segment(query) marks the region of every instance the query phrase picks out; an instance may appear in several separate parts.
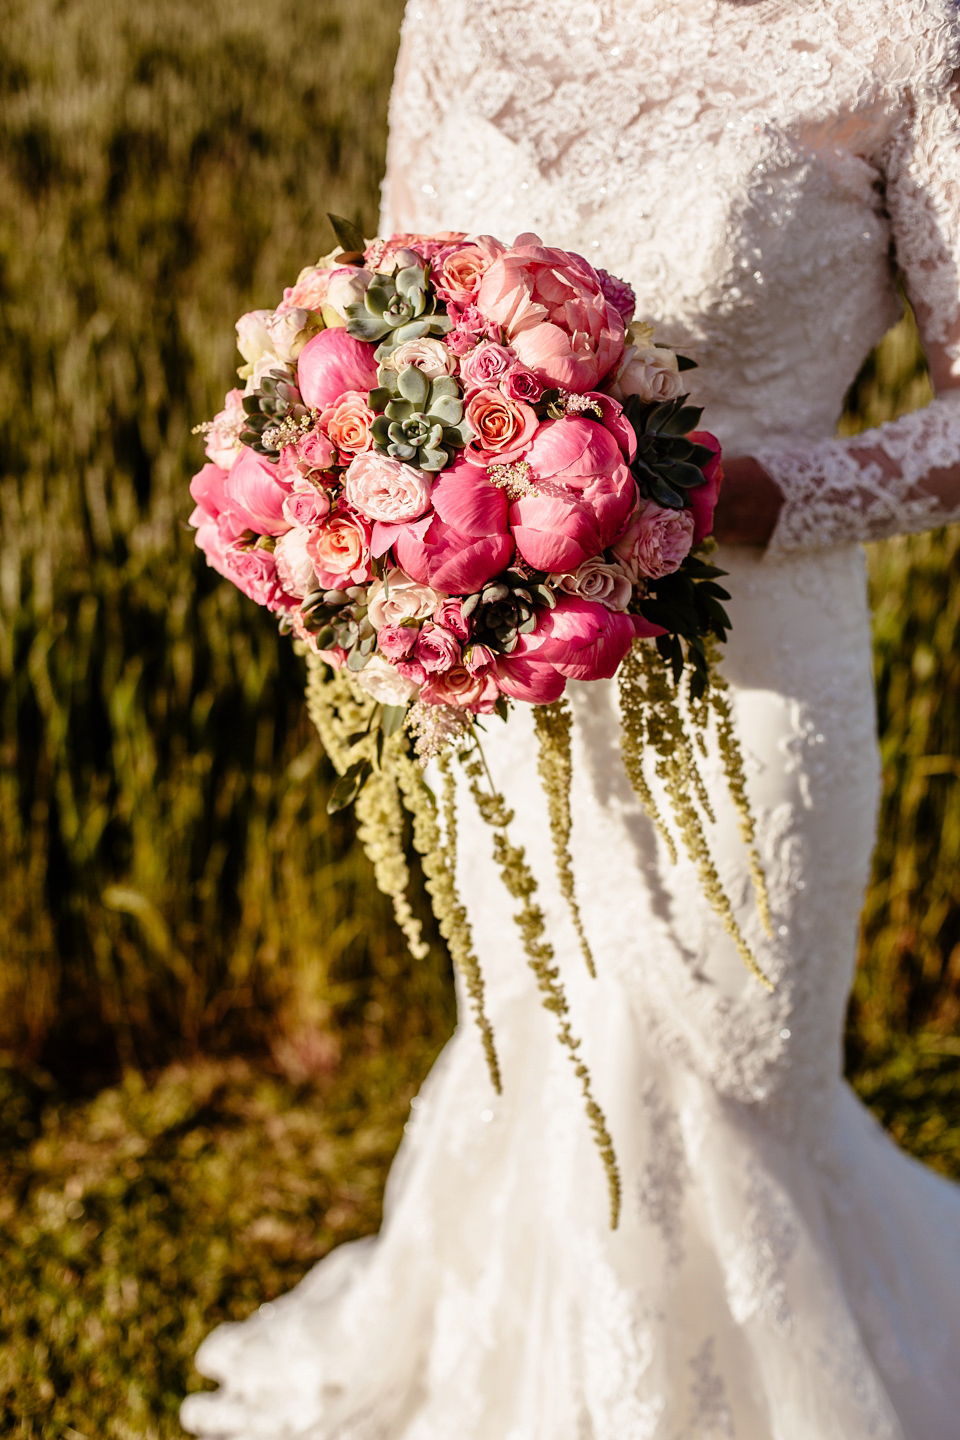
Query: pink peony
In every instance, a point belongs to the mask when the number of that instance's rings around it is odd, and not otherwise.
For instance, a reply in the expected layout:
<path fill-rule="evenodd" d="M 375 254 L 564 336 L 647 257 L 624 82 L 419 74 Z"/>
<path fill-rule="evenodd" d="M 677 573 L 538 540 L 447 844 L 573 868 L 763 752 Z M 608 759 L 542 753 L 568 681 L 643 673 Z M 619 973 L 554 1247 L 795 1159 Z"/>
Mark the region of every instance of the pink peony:
<path fill-rule="evenodd" d="M 432 495 L 435 517 L 423 535 L 415 534 L 415 527 L 407 526 L 397 537 L 394 548 L 398 563 L 413 578 L 448 595 L 464 595 L 474 593 L 509 564 L 514 552 L 514 544 L 508 532 L 506 495 L 488 480 L 485 472 L 461 458 L 443 472 L 434 487 Z"/>
<path fill-rule="evenodd" d="M 480 236 L 475 241 L 451 250 L 438 266 L 434 266 L 432 278 L 438 297 L 446 304 L 467 305 L 475 299 L 482 278 L 495 258 L 505 251 L 503 244 L 489 236 Z"/>
<path fill-rule="evenodd" d="M 367 403 L 367 392 L 348 391 L 338 401 L 321 412 L 320 421 L 330 440 L 345 461 L 370 449 L 372 445 L 371 430 L 375 416 Z"/>
<path fill-rule="evenodd" d="M 494 385 L 504 377 L 516 365 L 516 358 L 508 348 L 494 342 L 479 345 L 463 359 L 460 368 L 460 376 L 465 388 L 470 389 Z"/>
<path fill-rule="evenodd" d="M 341 328 L 324 329 L 307 342 L 300 354 L 298 362 L 298 383 L 305 405 L 321 410 L 336 404 L 347 391 L 367 392 L 377 385 L 377 368 L 372 345 L 357 340 Z"/>
<path fill-rule="evenodd" d="M 344 476 L 344 493 L 347 503 L 368 519 L 394 525 L 418 519 L 430 508 L 431 480 L 423 471 L 374 451 L 358 456 L 352 461 Z"/>
<path fill-rule="evenodd" d="M 510 508 L 510 521 L 518 551 L 533 568 L 556 572 L 572 572 L 585 561 L 597 557 L 621 533 L 636 499 L 636 486 L 615 439 L 604 427 L 581 417 L 543 423 L 524 458 L 531 468 L 530 482 L 534 492 L 514 502 Z"/>
<path fill-rule="evenodd" d="M 383 626 L 379 631 L 377 638 L 378 648 L 385 658 L 392 663 L 406 659 L 411 653 L 417 640 L 418 632 L 417 628 L 411 625 L 392 624 Z"/>
<path fill-rule="evenodd" d="M 697 544 L 713 532 L 713 516 L 723 479 L 720 443 L 710 432 L 694 431 L 687 436 L 692 442 L 705 446 L 713 452 L 713 458 L 704 468 L 705 484 L 687 492 L 694 521 L 693 543 Z"/>
<path fill-rule="evenodd" d="M 613 545 L 613 552 L 635 583 L 642 576 L 657 579 L 676 571 L 693 546 L 694 518 L 691 511 L 662 508 L 650 500 L 640 499 L 622 535 Z"/>
<path fill-rule="evenodd" d="M 441 626 L 434 623 L 429 622 L 423 625 L 416 640 L 415 657 L 428 674 L 445 671 L 459 663 L 461 657 L 459 644 L 455 636 Z"/>
<path fill-rule="evenodd" d="M 544 610 L 539 613 L 535 632 L 519 638 L 515 657 L 528 660 L 534 666 L 551 666 L 563 676 L 580 680 L 596 680 L 613 676 L 636 636 L 648 637 L 664 633 L 662 629 L 636 616 L 620 611 L 613 611 L 598 603 L 573 596 L 561 596 L 553 610 Z"/>
<path fill-rule="evenodd" d="M 326 519 L 312 534 L 307 549 L 314 564 L 319 585 L 325 589 L 344 589 L 350 586 L 364 584 L 371 578 L 370 557 L 370 529 L 365 519 L 345 511 L 339 511 Z"/>
<path fill-rule="evenodd" d="M 521 363 L 533 371 L 544 384 L 581 392 L 595 389 L 619 364 L 624 351 L 625 329 L 621 314 L 605 296 L 595 270 L 581 257 L 543 246 L 536 235 L 519 236 L 514 247 L 495 260 L 482 279 L 476 302 L 477 310 L 491 322 L 502 328 Z"/>
<path fill-rule="evenodd" d="M 469 393 L 465 408 L 465 418 L 475 434 L 468 444 L 468 453 L 477 456 L 483 464 L 494 460 L 503 462 L 518 458 L 531 442 L 539 424 L 535 411 L 526 404 L 509 400 L 499 388 L 485 388 Z"/>
<path fill-rule="evenodd" d="M 566 678 L 551 664 L 537 661 L 535 657 L 516 652 L 509 656 L 498 656 L 496 666 L 500 689 L 509 697 L 534 704 L 549 704 L 560 698 L 565 688 Z"/>
<path fill-rule="evenodd" d="M 494 711 L 501 691 L 494 669 L 489 665 L 472 670 L 463 664 L 458 664 L 444 672 L 429 675 L 422 687 L 419 698 L 427 704 L 456 706 L 476 714 L 488 714 Z"/>
<path fill-rule="evenodd" d="M 228 474 L 224 487 L 227 502 L 237 519 L 254 533 L 278 536 L 290 528 L 290 522 L 284 514 L 283 504 L 293 487 L 279 475 L 278 466 L 245 446 Z"/>

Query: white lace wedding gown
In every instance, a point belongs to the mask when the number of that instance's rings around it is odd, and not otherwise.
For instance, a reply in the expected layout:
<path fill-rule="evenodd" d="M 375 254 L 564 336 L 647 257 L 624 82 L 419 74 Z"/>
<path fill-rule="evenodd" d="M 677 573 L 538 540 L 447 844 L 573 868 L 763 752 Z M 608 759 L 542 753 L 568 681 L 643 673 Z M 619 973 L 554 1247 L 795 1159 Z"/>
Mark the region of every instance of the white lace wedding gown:
<path fill-rule="evenodd" d="M 186 1401 L 183 1423 L 197 1434 L 252 1440 L 955 1440 L 960 1433 L 960 1191 L 900 1154 L 841 1081 L 841 1033 L 877 812 L 878 768 L 862 541 L 957 519 L 922 489 L 926 472 L 960 462 L 960 403 L 954 395 L 856 442 L 829 439 L 858 364 L 898 312 L 890 245 L 936 341 L 949 342 L 960 313 L 960 127 L 950 94 L 960 23 L 946 0 L 409 0 L 394 99 L 385 222 L 390 230 L 536 231 L 628 278 L 663 338 L 699 359 L 694 392 L 728 452 L 760 455 L 787 498 L 770 552 L 725 551 L 734 627 L 726 658 L 776 918 L 772 944 L 754 919 L 743 849 L 723 805 L 712 837 L 724 881 L 776 990 L 769 996 L 747 974 L 683 861 L 672 867 L 636 804 L 621 767 L 613 685 L 570 686 L 576 721 L 573 849 L 579 892 L 599 974 L 589 980 L 556 885 L 528 713 L 490 731 L 487 751 L 537 873 L 573 1014 L 622 1168 L 624 1203 L 620 1229 L 610 1231 L 605 1182 L 572 1073 L 534 990 L 483 828 L 463 798 L 459 876 L 484 969 L 505 1084 L 501 1099 L 492 1094 L 474 1027 L 466 1016 L 416 1102 L 392 1176 L 382 1234 L 331 1254 L 287 1297 L 206 1340 L 197 1363 L 222 1389 Z"/>

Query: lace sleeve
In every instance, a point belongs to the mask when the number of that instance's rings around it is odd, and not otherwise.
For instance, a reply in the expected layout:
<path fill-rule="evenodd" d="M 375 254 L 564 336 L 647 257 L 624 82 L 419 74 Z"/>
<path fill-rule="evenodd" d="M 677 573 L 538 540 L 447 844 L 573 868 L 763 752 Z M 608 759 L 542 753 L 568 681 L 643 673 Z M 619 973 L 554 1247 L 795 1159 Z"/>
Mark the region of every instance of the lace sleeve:
<path fill-rule="evenodd" d="M 853 437 L 804 443 L 793 440 L 759 447 L 754 455 L 780 488 L 785 501 L 768 552 L 772 555 L 915 532 L 960 520 L 960 118 L 955 81 L 960 20 L 951 0 L 927 39 L 932 57 L 924 79 L 913 86 L 908 113 L 881 158 L 897 261 L 919 320 L 940 394 L 924 409 Z"/>

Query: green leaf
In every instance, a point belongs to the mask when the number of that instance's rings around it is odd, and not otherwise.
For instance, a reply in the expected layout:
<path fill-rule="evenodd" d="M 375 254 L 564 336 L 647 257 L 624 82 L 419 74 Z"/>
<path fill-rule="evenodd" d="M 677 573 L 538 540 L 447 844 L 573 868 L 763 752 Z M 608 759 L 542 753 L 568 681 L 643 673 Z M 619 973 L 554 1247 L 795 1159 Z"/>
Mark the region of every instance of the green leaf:
<path fill-rule="evenodd" d="M 678 353 L 676 357 L 678 364 L 678 369 L 681 373 L 698 367 L 698 363 L 690 358 Z"/>
<path fill-rule="evenodd" d="M 347 252 L 363 252 L 366 247 L 366 240 L 354 223 L 344 218 L 328 212 L 327 216 L 339 245 Z"/>
<path fill-rule="evenodd" d="M 336 784 L 327 803 L 327 814 L 333 814 L 349 806 L 354 802 L 367 779 L 372 773 L 372 764 L 367 758 L 353 763 Z"/>
<path fill-rule="evenodd" d="M 669 486 L 687 490 L 701 487 L 705 482 L 705 478 L 701 470 L 695 466 L 685 462 L 672 460 L 660 462 L 657 468 L 660 478 L 666 481 Z"/>
<path fill-rule="evenodd" d="M 692 406 L 681 406 L 671 418 L 660 428 L 663 433 L 674 435 L 683 436 L 695 429 L 701 418 L 703 412 L 702 407 Z"/>
<path fill-rule="evenodd" d="M 399 731 L 403 724 L 407 711 L 407 705 L 383 705 L 381 715 L 381 731 L 388 738 Z"/>

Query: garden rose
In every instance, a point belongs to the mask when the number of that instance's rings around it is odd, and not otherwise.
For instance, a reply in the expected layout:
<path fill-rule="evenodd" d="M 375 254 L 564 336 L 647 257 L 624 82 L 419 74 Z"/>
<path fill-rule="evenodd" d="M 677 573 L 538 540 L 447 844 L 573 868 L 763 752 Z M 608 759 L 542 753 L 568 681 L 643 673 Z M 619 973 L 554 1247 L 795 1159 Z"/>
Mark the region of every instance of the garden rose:
<path fill-rule="evenodd" d="M 368 617 L 372 625 L 379 630 L 386 626 L 399 626 L 403 620 L 422 620 L 433 614 L 440 601 L 440 596 L 428 586 L 413 579 L 399 569 L 391 569 L 384 580 L 375 580 L 368 592 Z"/>
<path fill-rule="evenodd" d="M 431 674 L 427 677 L 421 689 L 419 697 L 424 703 L 438 705 L 450 705 L 469 710 L 474 713 L 487 714 L 494 712 L 500 692 L 495 671 L 491 665 L 472 669 L 463 664 L 458 664 L 444 672 Z"/>
<path fill-rule="evenodd" d="M 418 630 L 414 625 L 391 624 L 383 626 L 379 631 L 377 638 L 378 648 L 385 658 L 392 663 L 405 659 L 410 655 L 417 640 Z"/>
<path fill-rule="evenodd" d="M 236 322 L 237 346 L 244 360 L 249 364 L 253 364 L 266 353 L 272 353 L 272 345 L 266 323 L 273 318 L 274 312 L 269 310 L 257 310 L 245 314 Z"/>
<path fill-rule="evenodd" d="M 431 494 L 431 479 L 425 473 L 399 461 L 375 452 L 358 455 L 352 462 L 344 475 L 344 493 L 347 503 L 369 519 L 394 525 L 418 519 L 429 509 Z"/>
<path fill-rule="evenodd" d="M 436 259 L 459 247 L 468 238 L 464 232 L 437 232 L 430 235 L 411 233 L 397 233 L 387 239 L 375 239 L 366 249 L 364 257 L 366 265 L 383 274 L 392 274 L 395 269 Z"/>
<path fill-rule="evenodd" d="M 441 626 L 428 621 L 421 629 L 415 643 L 415 657 L 428 674 L 447 670 L 460 661 L 460 646 L 455 636 Z"/>
<path fill-rule="evenodd" d="M 651 345 L 643 348 L 631 347 L 626 351 L 623 362 L 609 393 L 621 401 L 634 394 L 645 403 L 670 401 L 683 393 L 683 381 L 678 368 L 677 356 L 671 351 Z"/>
<path fill-rule="evenodd" d="M 243 391 L 233 388 L 225 397 L 224 408 L 216 415 L 206 431 L 205 440 L 205 452 L 211 461 L 224 470 L 229 470 L 241 451 L 240 433 L 245 427 L 245 415 L 242 408 Z"/>
<path fill-rule="evenodd" d="M 301 351 L 298 362 L 298 383 L 305 404 L 319 410 L 336 404 L 345 391 L 367 392 L 377 384 L 377 369 L 372 347 L 348 335 L 345 329 L 325 329 L 310 339 Z"/>
<path fill-rule="evenodd" d="M 631 578 L 620 565 L 604 562 L 601 557 L 583 562 L 574 573 L 550 576 L 551 582 L 567 593 L 585 599 L 601 603 L 611 610 L 625 610 L 629 604 L 633 589 Z"/>
<path fill-rule="evenodd" d="M 226 478 L 224 489 L 228 504 L 236 516 L 254 533 L 279 536 L 291 527 L 283 511 L 283 503 L 291 491 L 291 485 L 280 476 L 277 466 L 247 447 L 243 447 Z"/>
<path fill-rule="evenodd" d="M 533 371 L 519 365 L 514 365 L 513 369 L 506 374 L 501 383 L 504 394 L 513 400 L 520 401 L 533 405 L 539 401 L 543 392 L 543 387 Z"/>
<path fill-rule="evenodd" d="M 456 361 L 446 346 L 439 340 L 428 337 L 403 342 L 393 351 L 382 360 L 383 368 L 399 371 L 411 366 L 421 371 L 427 379 L 433 380 L 445 375 L 453 374 L 456 368 Z"/>
<path fill-rule="evenodd" d="M 482 315 L 503 329 L 520 362 L 533 371 L 544 384 L 581 392 L 594 389 L 619 365 L 623 354 L 625 329 L 621 314 L 604 295 L 597 274 L 582 257 L 543 246 L 536 235 L 521 235 L 513 246 L 491 264 L 480 284 L 475 305 Z"/>
<path fill-rule="evenodd" d="M 505 248 L 502 243 L 489 236 L 480 236 L 474 241 L 452 250 L 434 270 L 433 281 L 439 298 L 445 303 L 466 305 L 475 299 L 483 276 L 497 256 L 503 253 Z"/>
<path fill-rule="evenodd" d="M 317 583 L 313 561 L 307 549 L 312 531 L 304 525 L 295 526 L 278 540 L 274 552 L 277 575 L 284 591 L 301 599 L 316 589 Z"/>
<path fill-rule="evenodd" d="M 328 517 L 312 532 L 307 551 L 314 563 L 319 585 L 325 589 L 344 589 L 349 586 L 365 584 L 370 578 L 370 532 L 368 524 L 361 517 L 340 510 Z"/>
<path fill-rule="evenodd" d="M 531 468 L 530 480 L 536 491 L 511 504 L 510 519 L 518 551 L 533 568 L 562 573 L 572 572 L 607 548 L 622 531 L 636 499 L 636 485 L 613 436 L 602 425 L 576 417 L 543 423 L 524 458 Z"/>
<path fill-rule="evenodd" d="M 472 391 L 468 396 L 465 408 L 465 417 L 474 433 L 467 447 L 469 454 L 499 461 L 507 461 L 518 457 L 532 440 L 539 424 L 535 411 L 521 402 L 509 400 L 497 387 Z"/>
<path fill-rule="evenodd" d="M 295 482 L 292 492 L 283 501 L 283 514 L 292 526 L 313 528 L 328 515 L 331 507 L 330 497 L 326 491 L 297 475 L 300 485 Z"/>
<path fill-rule="evenodd" d="M 375 416 L 367 403 L 366 393 L 348 391 L 333 405 L 323 410 L 320 415 L 320 422 L 332 443 L 340 453 L 341 458 L 347 459 L 369 450 L 372 445 L 371 430 Z"/>
<path fill-rule="evenodd" d="M 417 685 L 406 677 L 379 655 L 373 654 L 362 669 L 355 673 L 353 678 L 358 687 L 382 705 L 396 706 L 406 704 L 416 693 Z"/>
<path fill-rule="evenodd" d="M 677 570 L 692 547 L 694 532 L 694 517 L 690 510 L 675 510 L 661 507 L 649 500 L 640 498 L 623 534 L 613 546 L 613 551 L 635 583 L 641 576 L 660 578 Z"/>
<path fill-rule="evenodd" d="M 325 323 L 330 327 L 345 326 L 347 322 L 347 306 L 362 301 L 368 287 L 374 278 L 372 272 L 356 267 L 347 266 L 335 269 L 330 274 L 322 307 L 322 311 Z"/>
<path fill-rule="evenodd" d="M 319 323 L 310 311 L 297 307 L 292 307 L 274 313 L 266 323 L 266 327 L 274 354 L 284 363 L 290 363 L 296 360 L 310 335 L 315 332 Z"/>
<path fill-rule="evenodd" d="M 469 622 L 463 617 L 461 600 L 456 599 L 449 599 L 444 601 L 437 607 L 433 617 L 435 624 L 444 628 L 461 640 L 467 639 L 470 631 Z"/>
<path fill-rule="evenodd" d="M 494 342 L 489 342 L 478 346 L 462 360 L 460 373 L 464 386 L 469 389 L 494 385 L 504 377 L 516 364 L 516 358 L 509 349 Z"/>
<path fill-rule="evenodd" d="M 311 311 L 319 312 L 326 298 L 333 269 L 327 266 L 308 266 L 301 271 L 295 286 L 286 288 L 279 309 L 300 308 Z"/>

